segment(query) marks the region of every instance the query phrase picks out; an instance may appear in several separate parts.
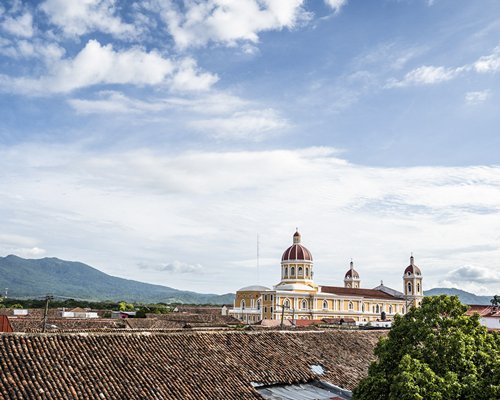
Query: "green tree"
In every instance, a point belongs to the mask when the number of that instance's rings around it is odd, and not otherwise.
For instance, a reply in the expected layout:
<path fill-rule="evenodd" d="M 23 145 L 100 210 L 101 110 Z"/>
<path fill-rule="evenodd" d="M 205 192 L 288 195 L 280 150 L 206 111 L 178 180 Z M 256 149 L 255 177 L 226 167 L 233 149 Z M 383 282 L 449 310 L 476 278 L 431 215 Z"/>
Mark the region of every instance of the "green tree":
<path fill-rule="evenodd" d="M 16 304 L 12 304 L 10 307 L 10 308 L 15 309 L 23 309 L 23 305 L 19 303 L 14 303 Z"/>
<path fill-rule="evenodd" d="M 361 381 L 353 394 L 353 400 L 425 400 L 429 399 L 438 400 L 464 399 L 477 400 L 491 400 L 500 398 L 500 334 L 496 332 L 488 332 L 486 328 L 480 325 L 478 314 L 471 317 L 464 315 L 468 307 L 460 303 L 457 296 L 425 297 L 420 308 L 412 308 L 406 315 L 396 317 L 392 328 L 387 337 L 381 339 L 375 350 L 377 360 L 370 365 L 368 377 Z"/>
<path fill-rule="evenodd" d="M 129 303 L 124 302 L 126 301 L 122 301 L 118 303 L 119 311 L 134 311 L 134 305 Z"/>

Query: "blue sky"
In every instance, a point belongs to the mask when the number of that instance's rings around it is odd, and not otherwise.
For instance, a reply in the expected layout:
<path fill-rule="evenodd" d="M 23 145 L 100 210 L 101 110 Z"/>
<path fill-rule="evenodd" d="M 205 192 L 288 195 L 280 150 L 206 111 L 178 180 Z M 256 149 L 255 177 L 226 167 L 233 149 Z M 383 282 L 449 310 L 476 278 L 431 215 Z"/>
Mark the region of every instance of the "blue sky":
<path fill-rule="evenodd" d="M 147 1 L 83 0 L 3 1 L 0 12 L 0 253 L 34 257 L 52 256 L 83 261 L 114 275 L 203 292 L 229 292 L 256 280 L 271 286 L 279 277 L 279 260 L 297 225 L 315 258 L 317 283 L 339 285 L 352 256 L 366 288 L 376 286 L 381 281 L 398 289 L 411 250 L 425 274 L 425 287 L 452 286 L 483 294 L 497 293 L 500 286 L 500 172 L 499 159 L 500 5 L 497 1 L 397 0 L 364 1 L 348 0 L 289 1 L 269 0 Z M 256 234 L 261 237 L 260 273 L 256 277 Z"/>

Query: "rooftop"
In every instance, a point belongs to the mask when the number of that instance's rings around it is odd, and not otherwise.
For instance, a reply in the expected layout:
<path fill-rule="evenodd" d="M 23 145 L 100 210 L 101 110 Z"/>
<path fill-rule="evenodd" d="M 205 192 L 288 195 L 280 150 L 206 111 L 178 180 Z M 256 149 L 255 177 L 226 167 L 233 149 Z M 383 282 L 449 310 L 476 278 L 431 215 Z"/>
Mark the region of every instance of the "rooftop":
<path fill-rule="evenodd" d="M 319 378 L 312 366 L 322 366 L 321 380 L 351 390 L 367 373 L 368 366 L 373 359 L 373 348 L 381 336 L 380 332 L 337 331 L 289 332 L 231 332 L 149 333 L 15 334 L 0 334 L 0 362 L 3 373 L 0 378 L 0 398 L 42 398 L 137 399 L 203 399 L 226 398 L 230 392 L 233 399 L 262 399 L 252 382 L 257 382 L 262 385 L 295 385 L 313 382 Z"/>

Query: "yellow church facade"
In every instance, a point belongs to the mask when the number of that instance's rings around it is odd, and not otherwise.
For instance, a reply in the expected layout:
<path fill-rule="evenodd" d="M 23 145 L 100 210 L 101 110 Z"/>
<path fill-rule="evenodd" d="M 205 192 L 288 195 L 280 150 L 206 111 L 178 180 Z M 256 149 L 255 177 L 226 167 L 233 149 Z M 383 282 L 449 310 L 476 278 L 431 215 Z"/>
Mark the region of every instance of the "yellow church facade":
<path fill-rule="evenodd" d="M 281 261 L 281 281 L 271 288 L 257 285 L 244 287 L 237 291 L 231 315 L 246 323 L 254 323 L 264 320 L 278 320 L 282 319 L 303 320 L 341 319 L 361 324 L 383 319 L 390 320 L 397 314 L 404 314 L 411 306 L 419 306 L 423 298 L 422 275 L 420 269 L 415 265 L 413 255 L 410 259 L 410 264 L 405 270 L 403 276 L 404 293 L 387 287 L 382 284 L 373 289 L 362 288 L 359 275 L 352 262 L 344 278 L 344 287 L 318 285 L 313 281 L 314 272 L 313 259 L 309 250 L 301 244 L 301 234 L 297 231 L 293 236 L 293 243 L 283 254 Z"/>

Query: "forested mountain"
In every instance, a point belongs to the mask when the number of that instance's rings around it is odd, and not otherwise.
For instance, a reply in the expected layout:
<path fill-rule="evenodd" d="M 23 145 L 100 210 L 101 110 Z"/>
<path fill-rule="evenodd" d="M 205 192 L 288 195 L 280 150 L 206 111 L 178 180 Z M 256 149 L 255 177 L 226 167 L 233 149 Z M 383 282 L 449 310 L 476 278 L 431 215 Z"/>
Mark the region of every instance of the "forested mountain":
<path fill-rule="evenodd" d="M 12 255 L 5 257 L 0 257 L 0 289 L 8 288 L 9 297 L 22 298 L 34 298 L 50 294 L 63 297 L 102 301 L 107 300 L 115 301 L 140 302 L 152 303 L 157 302 L 172 302 L 206 304 L 232 304 L 234 298 L 233 294 L 218 295 L 214 294 L 203 294 L 187 291 L 183 291 L 164 286 L 151 284 L 110 276 L 88 265 L 78 262 L 65 261 L 57 258 L 25 259 Z"/>

